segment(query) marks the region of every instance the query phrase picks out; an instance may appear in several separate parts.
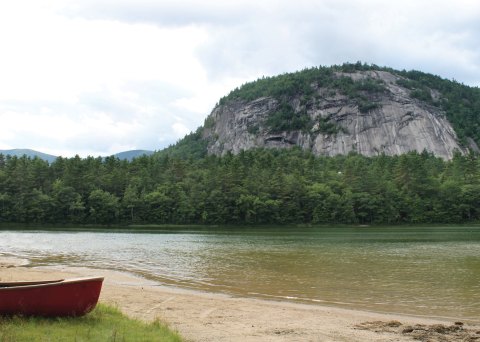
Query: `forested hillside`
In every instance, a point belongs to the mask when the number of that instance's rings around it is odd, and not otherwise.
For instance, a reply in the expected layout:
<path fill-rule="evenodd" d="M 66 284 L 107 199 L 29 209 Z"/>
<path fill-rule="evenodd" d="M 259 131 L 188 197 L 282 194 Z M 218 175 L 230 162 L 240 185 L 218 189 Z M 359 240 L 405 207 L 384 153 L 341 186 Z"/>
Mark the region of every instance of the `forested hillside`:
<path fill-rule="evenodd" d="M 332 157 L 318 157 L 298 149 L 284 150 L 257 149 L 223 157 L 211 156 L 187 159 L 160 154 L 140 157 L 130 162 L 112 157 L 106 158 L 59 158 L 51 164 L 37 158 L 0 156 L 0 222 L 55 224 L 178 224 L 247 224 L 340 223 L 368 224 L 385 223 L 455 223 L 480 221 L 480 163 L 476 156 L 458 154 L 449 162 L 427 153 L 414 152 L 399 156 L 380 156 L 368 158 L 357 154 Z"/>

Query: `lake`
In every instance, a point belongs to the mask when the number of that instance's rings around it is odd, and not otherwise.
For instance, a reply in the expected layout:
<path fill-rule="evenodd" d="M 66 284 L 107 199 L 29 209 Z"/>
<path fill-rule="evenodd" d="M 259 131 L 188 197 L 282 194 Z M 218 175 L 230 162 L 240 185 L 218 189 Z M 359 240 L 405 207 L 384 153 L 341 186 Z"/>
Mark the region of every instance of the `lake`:
<path fill-rule="evenodd" d="M 16 256 L 29 259 L 32 265 L 58 265 L 81 266 L 126 271 L 164 284 L 237 295 L 356 308 L 376 311 L 478 320 L 480 316 L 480 227 L 445 227 L 285 228 L 222 228 L 161 230 L 136 232 L 119 230 L 77 231 L 0 231 L 0 255 Z"/>

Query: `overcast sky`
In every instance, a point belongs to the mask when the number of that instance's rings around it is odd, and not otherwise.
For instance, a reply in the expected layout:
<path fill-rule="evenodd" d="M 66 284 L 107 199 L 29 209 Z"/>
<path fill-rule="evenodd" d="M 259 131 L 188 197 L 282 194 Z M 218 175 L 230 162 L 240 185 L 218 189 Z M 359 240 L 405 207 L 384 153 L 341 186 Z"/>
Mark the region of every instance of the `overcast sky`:
<path fill-rule="evenodd" d="M 474 86 L 480 86 L 480 0 L 408 0 L 398 1 L 376 0 L 232 0 L 226 1 L 190 0 L 16 0 L 0 2 L 0 149 L 29 148 L 52 154 L 66 156 L 108 155 L 130 149 L 160 150 L 201 125 L 219 99 L 235 87 L 263 76 L 299 70 L 307 67 L 360 61 L 400 69 L 417 69 Z"/>

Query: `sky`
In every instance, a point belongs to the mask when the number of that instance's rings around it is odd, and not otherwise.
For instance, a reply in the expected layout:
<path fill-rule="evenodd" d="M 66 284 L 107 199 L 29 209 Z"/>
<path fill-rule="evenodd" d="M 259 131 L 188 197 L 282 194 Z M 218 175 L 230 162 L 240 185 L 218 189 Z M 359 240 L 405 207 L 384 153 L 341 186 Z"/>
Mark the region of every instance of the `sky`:
<path fill-rule="evenodd" d="M 405 0 L 401 1 L 371 0 L 233 0 L 226 1 L 196 0 L 16 0 L 0 2 L 0 149 L 27 148 L 65 157 L 105 156 L 132 149 L 161 150 L 200 126 L 222 96 L 241 84 L 260 78 L 320 65 L 325 66 L 357 61 L 408 70 L 413 69 L 431 73 L 472 86 L 480 86 L 480 0 Z"/>

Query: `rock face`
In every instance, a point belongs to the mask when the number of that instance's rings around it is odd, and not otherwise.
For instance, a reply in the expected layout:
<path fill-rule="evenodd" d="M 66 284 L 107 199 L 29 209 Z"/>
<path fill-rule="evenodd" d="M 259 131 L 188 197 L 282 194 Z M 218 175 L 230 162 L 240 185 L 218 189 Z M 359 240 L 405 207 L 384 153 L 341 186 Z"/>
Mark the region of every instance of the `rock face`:
<path fill-rule="evenodd" d="M 272 131 L 268 124 L 268 117 L 279 108 L 280 104 L 277 99 L 270 97 L 259 98 L 252 101 L 234 100 L 217 106 L 211 113 L 203 130 L 203 137 L 209 141 L 208 154 L 223 155 L 229 151 L 235 154 L 254 147 L 277 148 L 286 148 L 297 146 L 310 151 L 317 155 L 328 155 L 347 154 L 353 150 L 368 157 L 384 153 L 388 155 L 397 155 L 412 151 L 421 152 L 425 150 L 445 159 L 451 159 L 455 150 L 466 152 L 459 144 L 454 130 L 440 109 L 410 96 L 410 90 L 396 83 L 401 77 L 385 71 L 358 71 L 354 73 L 337 73 L 336 77 L 351 77 L 353 81 L 372 80 L 382 83 L 384 92 L 367 95 L 374 105 L 372 109 L 367 110 L 359 108 L 359 104 L 350 97 L 337 90 L 311 85 L 315 94 L 307 99 L 300 93 L 287 99 L 289 106 L 297 113 L 306 113 L 313 124 L 307 129 Z M 321 122 L 327 122 L 335 131 L 326 132 L 320 128 Z M 432 99 L 439 98 L 439 94 L 431 91 Z"/>

